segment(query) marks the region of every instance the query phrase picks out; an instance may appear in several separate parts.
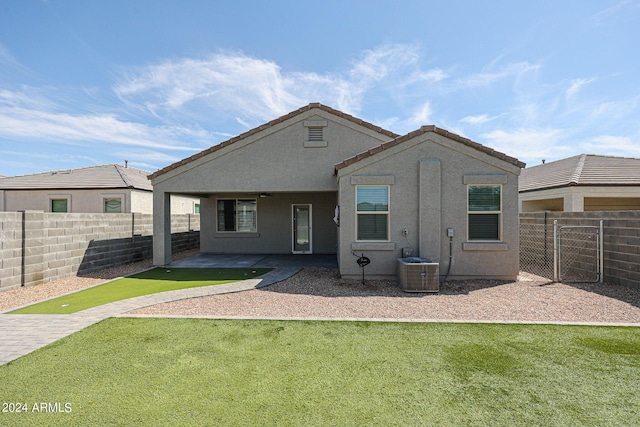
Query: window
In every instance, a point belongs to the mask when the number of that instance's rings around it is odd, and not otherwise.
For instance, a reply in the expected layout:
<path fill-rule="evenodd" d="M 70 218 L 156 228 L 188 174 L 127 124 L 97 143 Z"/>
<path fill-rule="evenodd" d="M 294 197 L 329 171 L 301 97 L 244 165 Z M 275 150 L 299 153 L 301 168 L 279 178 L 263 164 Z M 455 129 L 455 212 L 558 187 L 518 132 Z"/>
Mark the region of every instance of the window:
<path fill-rule="evenodd" d="M 389 218 L 389 186 L 356 186 L 356 195 L 357 235 L 357 240 L 378 241 L 387 241 L 389 238 L 388 228 Z"/>
<path fill-rule="evenodd" d="M 68 212 L 68 200 L 66 199 L 51 199 L 51 212 L 60 212 L 64 213 Z"/>
<path fill-rule="evenodd" d="M 194 204 L 194 214 L 200 214 L 200 205 L 201 204 L 198 203 Z"/>
<path fill-rule="evenodd" d="M 468 185 L 468 236 L 469 240 L 500 240 L 501 230 L 501 185 Z"/>
<path fill-rule="evenodd" d="M 217 232 L 257 232 L 257 201 L 254 199 L 229 199 L 227 200 L 217 200 Z"/>
<path fill-rule="evenodd" d="M 104 201 L 104 212 L 107 213 L 121 213 L 122 211 L 122 199 L 120 198 L 105 198 Z"/>

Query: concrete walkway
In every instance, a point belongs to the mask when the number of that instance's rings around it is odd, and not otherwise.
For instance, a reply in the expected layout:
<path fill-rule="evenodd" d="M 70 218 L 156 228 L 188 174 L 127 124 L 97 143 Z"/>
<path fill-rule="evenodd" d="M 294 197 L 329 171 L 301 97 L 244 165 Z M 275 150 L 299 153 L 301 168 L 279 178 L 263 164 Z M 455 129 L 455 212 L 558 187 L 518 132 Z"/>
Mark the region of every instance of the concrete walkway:
<path fill-rule="evenodd" d="M 287 279 L 297 273 L 301 267 L 289 266 L 275 268 L 259 278 L 226 284 L 178 290 L 132 298 L 84 310 L 73 314 L 57 315 L 0 314 L 0 365 L 5 364 L 20 357 L 107 318 L 121 315 L 132 310 L 162 303 L 197 297 L 236 292 L 259 288 Z M 210 267 L 213 265 L 199 265 L 203 267 Z M 238 265 L 232 263 L 234 268 Z"/>

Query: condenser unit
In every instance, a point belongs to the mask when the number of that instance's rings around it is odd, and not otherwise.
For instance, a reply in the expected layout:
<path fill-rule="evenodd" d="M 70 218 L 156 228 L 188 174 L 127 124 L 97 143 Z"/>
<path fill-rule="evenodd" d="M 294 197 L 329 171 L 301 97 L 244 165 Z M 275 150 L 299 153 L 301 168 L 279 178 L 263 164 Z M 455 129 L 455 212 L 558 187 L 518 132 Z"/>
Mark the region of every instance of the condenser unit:
<path fill-rule="evenodd" d="M 439 263 L 435 263 L 428 259 L 414 257 L 398 258 L 398 278 L 401 289 L 406 292 L 439 292 Z"/>

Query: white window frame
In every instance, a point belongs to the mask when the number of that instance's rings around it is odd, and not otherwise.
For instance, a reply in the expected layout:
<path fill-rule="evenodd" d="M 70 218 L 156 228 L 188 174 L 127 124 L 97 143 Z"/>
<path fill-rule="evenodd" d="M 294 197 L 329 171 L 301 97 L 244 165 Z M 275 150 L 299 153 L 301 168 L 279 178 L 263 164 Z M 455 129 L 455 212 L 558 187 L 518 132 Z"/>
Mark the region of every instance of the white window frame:
<path fill-rule="evenodd" d="M 313 211 L 312 204 L 304 203 L 297 203 L 291 205 L 291 222 L 292 238 L 291 242 L 293 254 L 313 254 Z M 295 248 L 296 247 L 295 243 L 295 229 L 296 225 L 294 220 L 295 218 L 295 210 L 296 206 L 307 206 L 309 210 L 309 251 L 296 251 Z"/>
<path fill-rule="evenodd" d="M 466 194 L 467 202 L 466 200 L 467 212 L 467 241 L 474 242 L 501 242 L 503 239 L 503 184 L 468 184 L 466 187 Z M 469 209 L 469 191 L 471 187 L 500 187 L 500 206 L 498 211 L 473 211 Z M 498 215 L 498 234 L 497 239 L 471 239 L 470 234 L 471 231 L 469 223 L 469 219 L 472 214 Z"/>
<path fill-rule="evenodd" d="M 390 242 L 390 223 L 391 201 L 391 185 L 381 185 L 371 184 L 369 185 L 356 185 L 355 188 L 355 230 L 355 234 L 356 242 Z M 386 215 L 387 222 L 386 227 L 387 234 L 386 239 L 378 239 L 374 240 L 368 239 L 359 239 L 358 232 L 358 216 L 361 215 L 373 215 L 371 214 Z M 387 187 L 387 211 L 358 211 L 358 189 L 364 187 Z"/>
<path fill-rule="evenodd" d="M 216 233 L 225 233 L 229 234 L 234 233 L 242 234 L 249 233 L 258 233 L 258 204 L 256 198 L 220 198 L 216 200 L 215 208 L 216 228 Z M 255 218 L 256 224 L 254 230 L 243 230 L 239 231 L 237 230 L 238 222 L 238 216 L 239 212 L 238 207 L 238 201 L 254 201 L 256 209 L 255 210 Z M 234 230 L 219 230 L 218 209 L 218 201 L 229 201 L 233 200 L 235 204 L 235 212 L 236 216 L 234 225 L 236 229 Z"/>

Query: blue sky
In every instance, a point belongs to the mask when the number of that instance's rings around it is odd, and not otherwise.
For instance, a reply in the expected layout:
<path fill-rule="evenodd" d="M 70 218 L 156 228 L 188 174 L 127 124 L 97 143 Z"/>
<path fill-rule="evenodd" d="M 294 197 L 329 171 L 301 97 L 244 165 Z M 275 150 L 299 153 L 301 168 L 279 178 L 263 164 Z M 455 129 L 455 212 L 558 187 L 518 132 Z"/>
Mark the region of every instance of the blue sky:
<path fill-rule="evenodd" d="M 17 175 L 111 163 L 125 163 L 151 172 L 312 102 L 321 102 L 402 135 L 430 123 L 481 143 L 533 165 L 582 153 L 640 157 L 640 0 L 430 1 L 307 1 L 106 0 L 3 0 L 0 6 L 0 175 Z"/>

